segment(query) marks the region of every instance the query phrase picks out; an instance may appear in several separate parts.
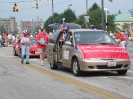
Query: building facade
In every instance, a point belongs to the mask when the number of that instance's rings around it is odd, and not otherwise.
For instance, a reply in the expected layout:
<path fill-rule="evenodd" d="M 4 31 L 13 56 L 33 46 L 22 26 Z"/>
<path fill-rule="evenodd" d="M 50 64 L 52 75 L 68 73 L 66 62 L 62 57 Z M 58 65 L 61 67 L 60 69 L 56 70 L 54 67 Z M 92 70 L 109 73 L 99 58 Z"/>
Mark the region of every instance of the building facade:
<path fill-rule="evenodd" d="M 130 14 L 119 14 L 115 16 L 115 23 L 117 26 L 117 28 L 122 29 L 122 27 L 125 23 L 126 24 L 128 25 L 130 30 L 132 30 L 133 28 L 133 16 Z"/>
<path fill-rule="evenodd" d="M 14 32 L 16 28 L 16 24 L 17 24 L 15 21 L 15 17 L 10 17 L 8 18 L 0 18 L 0 26 L 4 26 L 5 29 L 7 33 L 13 33 Z"/>
<path fill-rule="evenodd" d="M 41 19 L 37 21 L 34 21 L 33 19 L 31 20 L 20 20 L 20 27 L 21 31 L 26 30 L 30 30 L 28 31 L 33 32 L 34 31 L 36 27 L 40 26 L 42 23 L 42 19 Z"/>

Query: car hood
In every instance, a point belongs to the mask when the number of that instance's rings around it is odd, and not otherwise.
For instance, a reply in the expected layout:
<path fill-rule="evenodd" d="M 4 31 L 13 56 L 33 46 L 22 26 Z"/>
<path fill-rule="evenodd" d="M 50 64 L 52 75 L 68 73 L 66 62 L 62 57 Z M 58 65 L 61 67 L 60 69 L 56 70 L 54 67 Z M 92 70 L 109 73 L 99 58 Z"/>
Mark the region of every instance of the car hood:
<path fill-rule="evenodd" d="M 30 51 L 37 51 L 37 45 L 30 45 Z"/>
<path fill-rule="evenodd" d="M 107 58 L 112 59 L 125 59 L 130 60 L 130 58 L 127 51 L 118 44 L 78 44 L 77 46 L 80 51 L 82 52 L 84 59 L 95 58 L 105 58 L 109 59 Z"/>

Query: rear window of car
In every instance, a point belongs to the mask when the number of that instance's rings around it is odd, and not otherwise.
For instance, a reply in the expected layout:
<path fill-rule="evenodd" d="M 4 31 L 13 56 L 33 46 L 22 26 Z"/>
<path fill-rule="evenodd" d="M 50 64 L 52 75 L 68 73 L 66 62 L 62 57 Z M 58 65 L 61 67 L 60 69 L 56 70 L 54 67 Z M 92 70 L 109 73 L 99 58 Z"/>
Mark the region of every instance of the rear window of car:
<path fill-rule="evenodd" d="M 37 44 L 37 40 L 35 39 L 30 39 L 30 44 L 32 45 L 36 45 Z"/>

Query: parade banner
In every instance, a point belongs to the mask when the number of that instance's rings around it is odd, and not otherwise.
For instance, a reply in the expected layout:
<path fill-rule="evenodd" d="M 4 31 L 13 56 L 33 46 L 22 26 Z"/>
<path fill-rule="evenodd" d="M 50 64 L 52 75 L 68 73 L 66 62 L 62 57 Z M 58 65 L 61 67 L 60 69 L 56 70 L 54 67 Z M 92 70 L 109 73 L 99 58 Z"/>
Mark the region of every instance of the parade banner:
<path fill-rule="evenodd" d="M 130 58 L 127 51 L 118 44 L 77 44 L 78 49 L 81 50 L 81 51 L 83 55 L 84 59 L 93 58 L 105 58 L 120 59 L 125 59 L 130 60 Z"/>

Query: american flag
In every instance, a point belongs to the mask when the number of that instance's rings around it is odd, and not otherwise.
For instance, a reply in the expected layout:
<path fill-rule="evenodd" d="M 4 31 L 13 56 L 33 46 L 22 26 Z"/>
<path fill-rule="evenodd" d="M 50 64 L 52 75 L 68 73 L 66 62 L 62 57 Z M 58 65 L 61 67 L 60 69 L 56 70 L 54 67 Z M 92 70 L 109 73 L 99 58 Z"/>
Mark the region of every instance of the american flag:
<path fill-rule="evenodd" d="M 65 28 L 63 23 L 60 28 L 60 31 L 63 31 Z"/>

